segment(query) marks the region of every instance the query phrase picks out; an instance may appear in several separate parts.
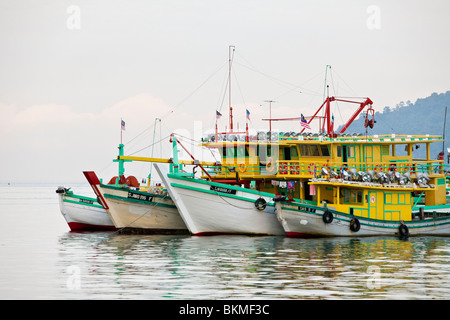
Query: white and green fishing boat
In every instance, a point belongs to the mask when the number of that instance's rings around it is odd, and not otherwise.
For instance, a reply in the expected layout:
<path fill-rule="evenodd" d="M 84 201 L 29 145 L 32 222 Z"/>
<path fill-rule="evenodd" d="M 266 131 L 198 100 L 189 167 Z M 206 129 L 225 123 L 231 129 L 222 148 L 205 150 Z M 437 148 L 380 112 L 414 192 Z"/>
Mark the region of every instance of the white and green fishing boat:
<path fill-rule="evenodd" d="M 189 177 L 176 169 L 173 173 L 167 173 L 161 165 L 154 164 L 167 189 L 174 201 L 190 232 L 195 235 L 235 234 L 258 235 L 286 235 L 277 218 L 274 208 L 273 194 L 242 187 Z"/>
<path fill-rule="evenodd" d="M 103 207 L 106 211 L 117 229 L 124 233 L 186 234 L 188 231 L 173 201 L 164 189 L 160 187 L 151 187 L 145 191 L 137 190 L 133 190 L 123 185 L 112 185 L 102 184 L 94 172 L 85 170 L 84 174 L 94 191 Z"/>
<path fill-rule="evenodd" d="M 69 189 L 61 186 L 55 192 L 58 194 L 60 210 L 71 231 L 79 231 L 110 230 L 115 230 L 115 226 L 109 217 L 106 211 L 96 198 L 89 197 L 75 194 Z"/>
<path fill-rule="evenodd" d="M 73 231 L 77 231 L 116 230 L 116 227 L 105 209 L 96 197 L 90 197 L 74 193 L 70 188 L 59 186 L 56 192 L 58 194 L 60 210 L 69 227 Z M 135 177 L 133 176 L 124 177 L 124 164 L 125 160 L 114 160 L 114 162 L 118 162 L 118 175 L 111 178 L 107 184 L 119 186 L 122 188 L 133 189 L 140 188 L 139 183 Z M 119 156 L 123 155 L 124 144 L 119 144 Z"/>

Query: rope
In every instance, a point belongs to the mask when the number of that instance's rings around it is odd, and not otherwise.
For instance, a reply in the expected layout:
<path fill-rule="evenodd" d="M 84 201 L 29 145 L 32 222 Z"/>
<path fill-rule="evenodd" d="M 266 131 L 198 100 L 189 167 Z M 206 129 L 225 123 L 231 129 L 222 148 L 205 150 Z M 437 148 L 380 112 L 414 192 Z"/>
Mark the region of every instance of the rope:
<path fill-rule="evenodd" d="M 143 214 L 139 216 L 134 220 L 127 225 L 115 231 L 117 233 L 118 233 L 122 230 L 129 227 L 129 226 L 133 224 L 140 219 L 145 216 L 152 211 L 153 208 L 164 199 L 168 196 L 167 195 L 163 195 L 165 196 L 159 201 L 158 202 L 154 201 L 152 203 L 150 206 L 149 210 L 147 211 Z M 166 211 L 163 209 L 161 209 L 161 211 Z"/>

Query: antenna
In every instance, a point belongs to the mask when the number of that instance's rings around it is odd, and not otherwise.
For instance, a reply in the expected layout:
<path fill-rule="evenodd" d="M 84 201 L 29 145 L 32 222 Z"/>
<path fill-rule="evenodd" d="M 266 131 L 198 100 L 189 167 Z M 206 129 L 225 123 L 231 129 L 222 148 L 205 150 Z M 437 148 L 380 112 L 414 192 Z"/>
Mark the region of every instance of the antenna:
<path fill-rule="evenodd" d="M 271 114 L 271 104 L 276 102 L 277 101 L 270 100 L 266 100 L 263 102 L 267 102 L 269 103 L 270 111 L 269 126 L 269 131 L 272 132 L 271 125 L 272 120 L 270 119 L 272 119 Z"/>

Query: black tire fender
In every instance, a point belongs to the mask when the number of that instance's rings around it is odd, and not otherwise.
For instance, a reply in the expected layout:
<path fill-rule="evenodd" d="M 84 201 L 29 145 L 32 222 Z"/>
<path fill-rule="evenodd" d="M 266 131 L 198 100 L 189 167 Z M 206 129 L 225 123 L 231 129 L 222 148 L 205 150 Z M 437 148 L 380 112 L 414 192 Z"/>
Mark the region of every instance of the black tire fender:
<path fill-rule="evenodd" d="M 360 223 L 358 219 L 357 218 L 353 218 L 350 222 L 350 230 L 354 232 L 358 232 L 360 229 Z"/>
<path fill-rule="evenodd" d="M 261 211 L 265 209 L 267 204 L 266 200 L 265 199 L 260 197 L 261 198 L 259 198 L 255 201 L 255 205 L 256 209 L 261 210 Z"/>
<path fill-rule="evenodd" d="M 333 220 L 333 214 L 329 211 L 328 210 L 324 212 L 322 218 L 324 222 L 325 223 L 327 224 L 332 222 Z"/>
<path fill-rule="evenodd" d="M 400 236 L 405 237 L 409 236 L 409 230 L 407 226 L 402 222 L 399 226 L 398 231 L 399 229 Z"/>

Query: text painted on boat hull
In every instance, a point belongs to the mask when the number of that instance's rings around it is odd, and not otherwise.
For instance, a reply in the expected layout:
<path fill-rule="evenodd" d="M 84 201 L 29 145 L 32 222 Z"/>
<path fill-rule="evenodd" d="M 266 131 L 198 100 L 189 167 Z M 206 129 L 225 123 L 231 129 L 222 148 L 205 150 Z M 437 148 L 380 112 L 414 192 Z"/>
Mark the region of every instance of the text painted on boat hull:
<path fill-rule="evenodd" d="M 236 194 L 236 190 L 222 187 L 216 186 L 211 186 L 210 189 L 212 191 L 224 193 L 229 194 Z"/>
<path fill-rule="evenodd" d="M 151 202 L 153 201 L 153 196 L 149 195 L 135 193 L 131 192 L 128 192 L 128 197 L 129 199 L 133 199 L 142 201 Z"/>

